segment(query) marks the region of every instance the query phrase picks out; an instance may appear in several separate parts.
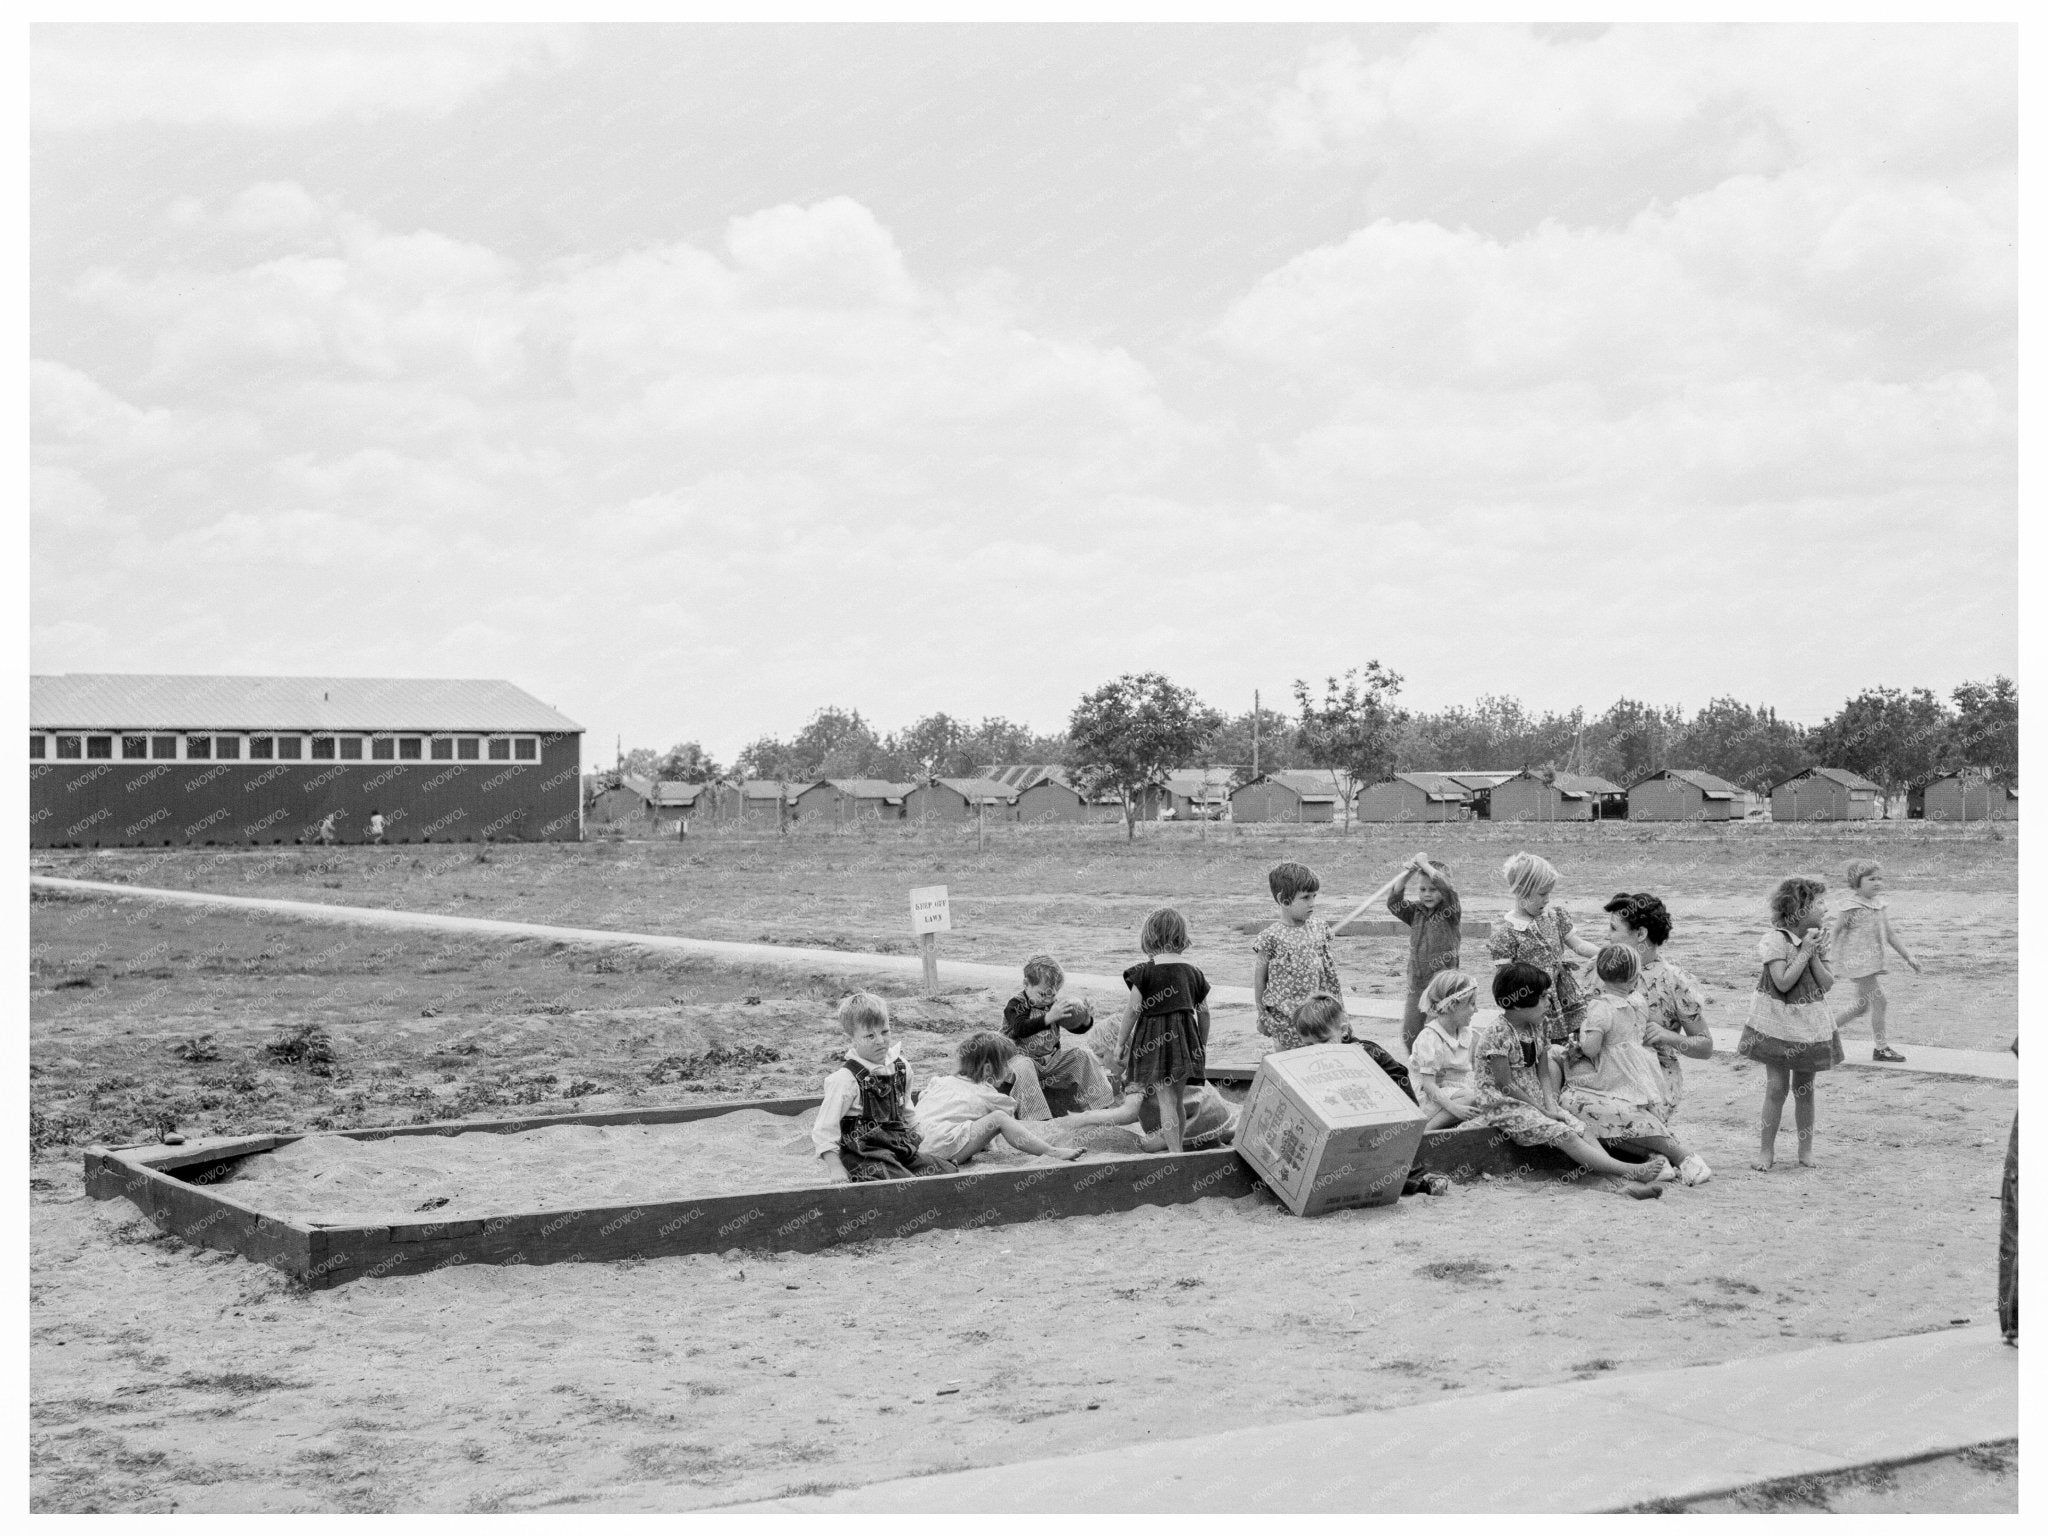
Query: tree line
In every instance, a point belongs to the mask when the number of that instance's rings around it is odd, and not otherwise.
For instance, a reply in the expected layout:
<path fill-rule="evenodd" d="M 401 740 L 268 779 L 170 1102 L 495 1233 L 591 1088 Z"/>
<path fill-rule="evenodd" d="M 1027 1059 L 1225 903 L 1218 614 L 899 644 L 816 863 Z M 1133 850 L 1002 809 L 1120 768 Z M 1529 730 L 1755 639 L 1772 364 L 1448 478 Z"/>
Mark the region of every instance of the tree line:
<path fill-rule="evenodd" d="M 994 716 L 975 724 L 938 712 L 900 731 L 880 734 L 854 709 L 826 706 L 789 740 L 765 736 L 748 744 L 729 767 L 718 764 L 693 741 L 661 753 L 640 747 L 624 757 L 624 771 L 674 780 L 873 778 L 900 782 L 969 775 L 994 762 L 1063 764 L 1088 792 L 1117 795 L 1133 820 L 1145 788 L 1169 769 L 1228 765 L 1240 783 L 1257 771 L 1316 768 L 1375 783 L 1397 772 L 1457 769 L 1528 769 L 1603 777 L 1625 787 L 1663 768 L 1698 768 L 1759 794 L 1812 766 L 1859 772 L 1893 797 L 1944 773 L 1972 767 L 2015 789 L 2018 771 L 2018 689 L 2008 677 L 1964 683 L 1943 699 L 1927 688 L 1866 688 L 1817 726 L 1785 720 L 1770 706 L 1717 697 L 1696 712 L 1623 698 L 1603 710 L 1533 713 L 1512 697 L 1487 695 L 1470 706 L 1415 712 L 1397 705 L 1403 678 L 1375 660 L 1317 688 L 1297 679 L 1290 710 L 1268 708 L 1227 715 L 1159 673 L 1127 674 L 1086 694 L 1055 736 Z"/>

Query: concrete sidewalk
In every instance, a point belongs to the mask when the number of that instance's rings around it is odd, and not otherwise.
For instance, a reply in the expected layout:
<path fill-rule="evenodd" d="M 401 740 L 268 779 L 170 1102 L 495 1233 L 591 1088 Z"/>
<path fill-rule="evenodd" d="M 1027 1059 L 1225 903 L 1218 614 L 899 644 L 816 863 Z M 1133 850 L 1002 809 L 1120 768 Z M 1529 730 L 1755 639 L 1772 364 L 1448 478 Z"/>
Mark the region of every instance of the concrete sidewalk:
<path fill-rule="evenodd" d="M 793 970 L 864 973 L 918 979 L 922 974 L 919 956 L 632 933 L 423 912 L 133 886 L 121 883 L 30 875 L 31 888 L 237 910 L 329 923 L 380 928 L 472 933 L 481 936 L 641 948 Z M 2014 1081 L 2018 1074 L 2017 1058 L 2009 1052 L 1970 1051 L 1914 1045 L 1901 1065 L 1871 1062 L 1869 1039 L 1843 1037 L 1848 1066 L 1874 1070 L 1920 1072 Z M 1019 984 L 1016 966 L 941 959 L 937 965 L 941 984 L 1009 989 Z M 1398 1024 L 1403 1008 L 1402 1000 L 1347 994 L 1344 1001 L 1351 1016 L 1396 1026 L 1365 1031 L 1399 1052 Z M 1120 976 L 1069 972 L 1068 985 L 1097 998 L 1121 997 L 1126 990 Z M 1249 987 L 1216 985 L 1209 995 L 1219 1005 L 1251 1006 Z M 1717 1053 L 1733 1051 L 1740 1030 L 1712 1030 Z"/>
<path fill-rule="evenodd" d="M 1990 1326 L 1766 1355 L 1753 1359 L 1485 1395 L 1448 1397 L 1383 1412 L 1232 1430 L 1225 1433 L 890 1482 L 736 1508 L 838 1512 L 1137 1513 L 1556 1513 L 1613 1511 L 1655 1500 L 1696 1498 L 1774 1479 L 1907 1461 L 2018 1435 L 2018 1355 Z"/>

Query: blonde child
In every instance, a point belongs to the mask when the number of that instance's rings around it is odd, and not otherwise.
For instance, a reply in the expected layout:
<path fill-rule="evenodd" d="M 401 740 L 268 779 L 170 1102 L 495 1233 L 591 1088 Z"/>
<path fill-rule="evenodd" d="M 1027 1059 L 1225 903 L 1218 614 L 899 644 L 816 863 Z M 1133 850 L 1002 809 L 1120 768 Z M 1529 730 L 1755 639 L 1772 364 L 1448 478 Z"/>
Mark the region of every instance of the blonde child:
<path fill-rule="evenodd" d="M 955 1172 L 953 1164 L 923 1151 L 912 1102 L 912 1073 L 893 1038 L 887 1003 L 873 994 L 854 993 L 841 1006 L 836 1017 L 848 1043 L 841 1066 L 827 1077 L 812 1128 L 813 1147 L 819 1158 L 835 1160 L 849 1182 L 863 1182 Z"/>
<path fill-rule="evenodd" d="M 1210 986 L 1200 969 L 1178 958 L 1190 945 L 1185 918 L 1175 909 L 1163 908 L 1150 913 L 1141 932 L 1141 946 L 1148 959 L 1122 972 L 1129 991 L 1118 1065 L 1121 1084 L 1139 1089 L 1156 1103 L 1167 1151 L 1182 1152 L 1185 1126 L 1183 1096 L 1186 1085 L 1203 1083 L 1210 1020 L 1206 1000 Z"/>
<path fill-rule="evenodd" d="M 1780 883 L 1769 900 L 1773 927 L 1758 944 L 1761 973 L 1736 1052 L 1765 1066 L 1767 1074 L 1759 1152 L 1751 1167 L 1768 1172 L 1774 1167 L 1776 1138 L 1788 1092 L 1794 1101 L 1799 1167 L 1811 1166 L 1815 1108 L 1815 1074 L 1842 1063 L 1844 1055 L 1831 1009 L 1824 999 L 1834 980 L 1826 958 L 1826 883 L 1796 876 Z"/>
<path fill-rule="evenodd" d="M 1419 1105 L 1433 1112 L 1425 1130 L 1445 1129 L 1463 1122 L 1476 1111 L 1469 1026 L 1478 1006 L 1477 982 L 1456 969 L 1439 972 L 1425 988 L 1419 1001 L 1424 1022 L 1410 1049 L 1410 1072 Z"/>
<path fill-rule="evenodd" d="M 1885 951 L 1888 944 L 1917 974 L 1923 968 L 1904 947 L 1890 924 L 1881 864 L 1870 860 L 1853 860 L 1847 866 L 1848 899 L 1830 924 L 1827 950 L 1835 976 L 1855 982 L 1856 998 L 1848 1008 L 1834 1016 L 1837 1029 L 1868 1013 L 1873 1040 L 1872 1060 L 1892 1063 L 1903 1062 L 1906 1058 L 1887 1044 L 1887 998 L 1881 983 L 1887 969 Z"/>
<path fill-rule="evenodd" d="M 1523 851 L 1506 860 L 1502 875 L 1513 899 L 1510 907 L 1491 927 L 1488 946 L 1497 973 L 1516 961 L 1537 966 L 1552 978 L 1547 1000 L 1546 1029 L 1550 1042 L 1567 1042 L 1576 1033 L 1585 1007 L 1585 996 L 1572 957 L 1591 959 L 1598 949 L 1577 935 L 1568 912 L 1551 902 L 1559 874 L 1547 860 Z"/>
<path fill-rule="evenodd" d="M 1320 889 L 1319 877 L 1307 865 L 1284 861 L 1269 872 L 1269 890 L 1282 916 L 1259 934 L 1252 945 L 1255 956 L 1253 996 L 1258 1032 L 1271 1038 L 1275 1050 L 1293 1049 L 1303 1043 L 1292 1022 L 1296 1008 L 1317 992 L 1341 996 L 1342 987 L 1332 949 L 1332 934 L 1328 924 L 1314 915 Z"/>
<path fill-rule="evenodd" d="M 1017 1101 L 1002 1089 L 1014 1080 L 1015 1045 L 1002 1035 L 982 1030 L 966 1037 L 956 1051 L 957 1074 L 934 1076 L 918 1098 L 916 1113 L 925 1153 L 963 1166 L 999 1137 L 1011 1146 L 1029 1154 L 1071 1161 L 1081 1156 L 1083 1148 L 1053 1146 L 1033 1134 L 1016 1119 Z"/>
<path fill-rule="evenodd" d="M 1663 1156 L 1678 1170 L 1678 1179 L 1689 1186 L 1705 1182 L 1712 1174 L 1706 1163 L 1670 1134 L 1664 1072 L 1655 1054 L 1644 1041 L 1649 1017 L 1636 987 L 1641 963 L 1631 946 L 1616 943 L 1602 948 L 1594 960 L 1599 989 L 1586 1008 L 1576 1041 L 1578 1050 L 1568 1056 L 1565 1084 L 1558 1101 L 1604 1143 L 1620 1143 Z"/>

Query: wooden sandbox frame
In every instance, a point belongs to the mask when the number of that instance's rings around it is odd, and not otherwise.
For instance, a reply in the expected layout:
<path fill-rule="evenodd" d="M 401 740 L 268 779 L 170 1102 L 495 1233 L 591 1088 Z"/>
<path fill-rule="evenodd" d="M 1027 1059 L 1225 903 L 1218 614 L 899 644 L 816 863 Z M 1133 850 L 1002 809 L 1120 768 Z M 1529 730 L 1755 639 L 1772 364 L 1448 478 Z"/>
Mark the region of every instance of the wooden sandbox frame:
<path fill-rule="evenodd" d="M 739 1249 L 805 1251 L 943 1229 L 968 1229 L 1247 1195 L 1260 1186 L 1259 1178 L 1232 1148 L 984 1169 L 910 1180 L 858 1183 L 449 1220 L 407 1219 L 376 1225 L 329 1225 L 269 1215 L 212 1185 L 238 1161 L 302 1139 L 301 1135 L 260 1135 L 186 1143 L 90 1147 L 84 1159 L 86 1193 L 97 1199 L 128 1199 L 162 1231 L 195 1246 L 236 1253 L 321 1289 L 358 1279 L 414 1275 L 457 1264 L 534 1264 L 658 1257 Z M 550 1127 L 675 1124 L 751 1109 L 794 1118 L 820 1104 L 812 1097 L 634 1109 L 505 1120 L 467 1120 L 313 1133 L 354 1139 L 515 1133 Z M 1560 1172 L 1571 1165 L 1559 1153 L 1521 1147 L 1484 1129 L 1427 1133 L 1416 1158 L 1420 1167 L 1460 1177 Z M 1211 1076 L 1222 1082 L 1249 1078 L 1250 1071 L 1219 1067 Z"/>

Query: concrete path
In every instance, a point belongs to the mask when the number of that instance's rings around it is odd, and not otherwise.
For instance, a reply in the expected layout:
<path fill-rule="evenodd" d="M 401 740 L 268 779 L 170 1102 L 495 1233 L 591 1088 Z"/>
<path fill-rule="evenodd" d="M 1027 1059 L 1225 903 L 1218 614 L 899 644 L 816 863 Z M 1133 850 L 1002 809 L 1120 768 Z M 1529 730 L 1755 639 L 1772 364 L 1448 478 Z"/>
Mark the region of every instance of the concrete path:
<path fill-rule="evenodd" d="M 1768 1480 L 1902 1462 L 2018 1435 L 2018 1352 L 1985 1326 L 1767 1355 L 1752 1359 L 1484 1395 L 1451 1396 L 1383 1412 L 1232 1430 L 1225 1433 L 891 1482 L 738 1508 L 842 1512 L 989 1513 L 1559 1513 L 1612 1511 L 1659 1499 L 1699 1498 Z"/>
<path fill-rule="evenodd" d="M 137 886 L 31 874 L 30 888 L 229 909 L 365 927 L 471 933 L 482 936 L 641 948 L 802 971 L 849 972 L 921 978 L 920 957 L 579 928 L 476 917 Z M 2017 1079 L 2017 1059 L 2009 1053 L 1912 1046 L 1903 1064 L 1873 1063 L 1869 1058 L 1872 1041 L 1844 1036 L 1847 1065 L 1877 1070 L 1924 1072 L 2012 1081 Z M 941 984 L 1010 989 L 1019 981 L 1016 966 L 941 959 L 937 965 Z M 1346 994 L 1346 1010 L 1355 1017 L 1396 1024 L 1403 1012 L 1401 1000 Z M 1069 972 L 1068 985 L 1096 996 L 1119 996 L 1126 990 L 1119 976 Z M 1249 987 L 1217 985 L 1209 994 L 1216 1003 L 1250 1007 Z M 1741 1031 L 1713 1030 L 1716 1052 L 1732 1051 Z M 1373 1027 L 1367 1033 L 1398 1045 L 1398 1030 Z"/>

